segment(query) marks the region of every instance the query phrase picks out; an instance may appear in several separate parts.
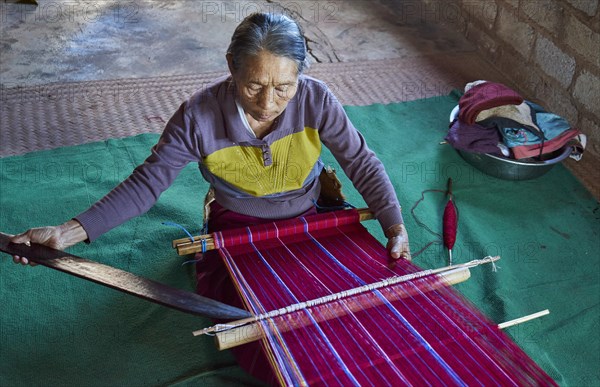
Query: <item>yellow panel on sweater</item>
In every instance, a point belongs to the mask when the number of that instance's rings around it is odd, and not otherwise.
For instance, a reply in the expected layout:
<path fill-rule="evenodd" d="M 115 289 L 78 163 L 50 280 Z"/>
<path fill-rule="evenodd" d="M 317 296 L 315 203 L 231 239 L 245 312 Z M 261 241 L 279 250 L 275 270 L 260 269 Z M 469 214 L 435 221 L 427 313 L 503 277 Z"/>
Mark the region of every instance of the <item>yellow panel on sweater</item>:
<path fill-rule="evenodd" d="M 242 191 L 257 197 L 300 189 L 311 172 L 321 153 L 321 144 L 317 129 L 307 127 L 301 132 L 295 133 L 275 141 L 271 146 L 272 158 L 272 164 L 268 166 L 264 165 L 262 149 L 254 146 L 235 146 L 221 149 L 207 156 L 204 160 L 204 164 L 210 172 Z"/>

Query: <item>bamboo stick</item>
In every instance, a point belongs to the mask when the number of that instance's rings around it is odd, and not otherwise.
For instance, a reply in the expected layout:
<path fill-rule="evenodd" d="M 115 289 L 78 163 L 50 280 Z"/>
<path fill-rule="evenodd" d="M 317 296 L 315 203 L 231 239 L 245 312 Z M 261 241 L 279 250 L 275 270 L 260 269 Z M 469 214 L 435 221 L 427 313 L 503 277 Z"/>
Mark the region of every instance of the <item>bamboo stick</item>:
<path fill-rule="evenodd" d="M 314 323 L 314 321 L 320 322 L 336 318 L 349 313 L 364 311 L 367 304 L 373 307 L 383 304 L 386 301 L 379 298 L 367 297 L 371 294 L 362 294 L 350 302 L 343 304 L 343 310 L 325 314 L 313 314 L 311 319 L 305 314 L 298 314 L 294 320 L 286 321 L 286 324 L 277 324 L 277 329 L 281 332 L 283 332 L 304 327 Z M 250 324 L 220 332 L 215 333 L 215 342 L 219 350 L 224 350 L 258 340 L 264 337 L 263 329 L 260 324 L 255 322 Z M 440 281 L 430 290 L 434 290 L 444 286 L 453 285 L 465 281 L 470 278 L 470 272 L 469 268 L 459 268 L 440 274 L 444 281 Z M 393 301 L 414 296 L 418 291 L 415 289 L 409 289 L 396 293 L 394 299 L 387 299 L 387 301 Z M 363 303 L 360 298 L 370 298 Z"/>
<path fill-rule="evenodd" d="M 225 350 L 264 338 L 264 331 L 258 323 L 251 324 L 216 333 L 215 338 L 216 345 L 219 350 Z M 434 290 L 444 285 L 442 284 L 453 285 L 463 282 L 470 278 L 470 272 L 468 268 L 461 268 L 439 274 L 444 278 L 444 282 L 439 282 L 440 286 L 429 290 Z M 497 325 L 499 329 L 505 329 L 549 314 L 551 312 L 547 309 L 542 311 L 501 323 Z M 286 323 L 288 325 L 278 326 L 279 331 L 284 332 L 306 326 L 315 322 L 304 315 L 301 315 L 305 318 L 300 318 Z M 365 309 L 359 300 L 345 305 L 347 313 L 359 312 Z M 332 315 L 320 318 L 314 314 L 313 317 L 317 322 L 321 322 L 330 318 L 340 317 L 338 315 L 332 314 Z M 398 293 L 398 299 L 413 296 L 417 291 Z M 382 301 L 372 305 L 377 306 L 384 302 Z"/>
<path fill-rule="evenodd" d="M 204 240 L 206 250 L 214 250 L 216 247 L 212 234 L 206 234 L 193 237 L 193 242 L 188 238 L 181 238 L 172 241 L 172 247 L 177 250 L 177 255 L 187 255 L 203 251 L 202 242 Z M 359 219 L 361 222 L 367 220 L 374 219 L 374 214 L 367 208 L 357 209 L 359 215 Z"/>
<path fill-rule="evenodd" d="M 220 324 L 193 332 L 194 336 L 205 334 L 212 334 L 222 330 L 230 329 L 258 321 L 293 312 L 307 307 L 334 301 L 341 298 L 368 292 L 391 285 L 416 279 L 447 272 L 458 269 L 475 267 L 483 264 L 492 263 L 500 259 L 500 256 L 486 256 L 486 257 L 451 266 L 425 270 L 400 276 L 391 277 L 382 281 L 347 290 L 339 293 L 324 296 L 316 299 L 310 300 L 275 310 L 269 312 L 224 324 Z"/>
<path fill-rule="evenodd" d="M 535 319 L 549 314 L 551 312 L 547 309 L 542 311 L 528 315 L 515 319 L 498 324 L 498 328 L 503 329 Z"/>

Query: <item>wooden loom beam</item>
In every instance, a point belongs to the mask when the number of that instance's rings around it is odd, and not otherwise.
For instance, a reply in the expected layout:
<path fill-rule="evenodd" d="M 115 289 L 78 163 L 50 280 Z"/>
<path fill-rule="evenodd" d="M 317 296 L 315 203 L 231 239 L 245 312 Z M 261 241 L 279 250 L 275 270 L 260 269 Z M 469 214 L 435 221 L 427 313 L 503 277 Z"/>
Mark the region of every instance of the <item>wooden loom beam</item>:
<path fill-rule="evenodd" d="M 219 330 L 218 326 L 192 332 L 196 336 L 210 332 L 214 333 L 216 346 L 220 350 L 229 349 L 264 338 L 264 331 L 260 324 L 255 321 L 252 316 L 245 319 L 232 322 L 233 328 L 227 328 L 228 324 L 223 324 L 223 330 Z M 312 314 L 310 319 L 306 314 L 298 314 L 296 319 L 287 321 L 287 325 L 276 327 L 281 332 L 285 332 L 339 317 L 346 314 L 360 312 L 365 310 L 364 305 L 360 300 L 354 299 L 353 302 L 343 304 L 344 311 L 340 313 L 333 312 L 328 315 L 322 314 Z M 437 270 L 450 269 L 445 271 L 440 271 L 436 274 L 441 277 L 441 281 L 436 282 L 428 291 L 440 289 L 445 286 L 455 285 L 468 280 L 470 276 L 469 263 L 464 266 L 442 268 Z M 393 294 L 393 297 L 388 297 L 385 301 L 380 298 L 369 298 L 370 308 L 379 306 L 385 302 L 411 297 L 419 293 L 415 288 L 408 288 Z M 550 314 L 548 309 L 498 324 L 498 329 L 504 329 Z M 490 262 L 496 261 L 500 257 L 490 257 Z M 366 298 L 364 292 L 356 298 Z M 276 324 L 272 320 L 269 324 Z"/>
<path fill-rule="evenodd" d="M 263 330 L 260 323 L 253 323 L 215 333 L 215 341 L 216 345 L 219 350 L 225 350 L 264 338 Z M 318 323 L 335 318 L 340 316 L 334 312 L 326 315 L 318 314 L 320 315 L 313 314 L 311 319 L 305 314 L 298 314 L 296 319 L 289 321 L 289 324 L 285 326 L 278 326 L 278 329 L 283 332 L 304 327 L 313 324 L 315 320 Z M 470 278 L 470 269 L 465 267 L 455 269 L 438 274 L 444 279 L 437 282 L 430 290 L 435 290 L 445 286 L 454 285 L 465 281 Z M 399 299 L 412 297 L 419 292 L 415 289 L 410 288 L 404 291 L 396 293 L 394 300 L 383 300 L 379 298 L 368 298 L 371 302 L 371 307 L 379 306 L 387 301 L 393 301 Z M 359 312 L 365 310 L 364 303 L 353 299 L 354 302 L 344 303 L 344 314 Z M 361 298 L 369 297 L 368 295 L 363 294 L 356 297 Z M 199 332 L 194 332 L 195 336 Z"/>
<path fill-rule="evenodd" d="M 237 328 L 241 328 L 233 340 L 229 338 L 222 341 L 231 343 L 221 345 L 217 336 L 217 345 L 224 349 L 239 345 L 256 340 L 263 336 L 258 325 L 253 328 L 246 328 L 258 322 L 314 306 L 336 301 L 343 298 L 357 296 L 357 298 L 364 297 L 366 293 L 392 285 L 438 274 L 442 279 L 434 289 L 450 284 L 462 282 L 470 277 L 470 271 L 462 271 L 482 264 L 493 263 L 501 258 L 488 256 L 482 259 L 475 260 L 457 265 L 422 271 L 393 277 L 374 283 L 347 290 L 342 292 L 295 304 L 287 307 L 224 324 L 220 324 L 193 332 L 194 336 L 205 334 L 214 335 Z M 416 293 L 401 289 L 395 296 L 399 299 L 403 297 L 410 297 Z M 307 323 L 295 325 L 285 329 L 289 330 L 310 324 L 315 320 L 304 318 Z M 329 319 L 338 317 L 339 315 L 332 315 Z M 349 312 L 357 311 L 350 308 Z M 344 307 L 348 309 L 347 303 Z M 320 320 L 327 320 L 327 317 Z M 244 328 L 248 331 L 243 332 Z"/>
<path fill-rule="evenodd" d="M 206 235 L 193 236 L 193 243 L 189 237 L 177 239 L 172 241 L 172 247 L 177 250 L 177 255 L 186 255 L 204 251 L 203 250 L 203 241 L 205 250 L 214 250 L 216 247 L 212 234 L 204 234 Z M 362 208 L 357 210 L 359 214 L 359 221 L 364 221 L 374 219 L 374 215 L 370 209 L 366 208 Z"/>

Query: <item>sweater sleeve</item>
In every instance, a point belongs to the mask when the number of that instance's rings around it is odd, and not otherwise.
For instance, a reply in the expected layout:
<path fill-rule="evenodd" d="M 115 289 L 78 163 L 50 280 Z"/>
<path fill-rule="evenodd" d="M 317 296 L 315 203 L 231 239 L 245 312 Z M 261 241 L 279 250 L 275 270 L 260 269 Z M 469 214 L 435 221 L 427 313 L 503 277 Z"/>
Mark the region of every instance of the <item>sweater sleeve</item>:
<path fill-rule="evenodd" d="M 168 122 L 158 142 L 151 150 L 151 154 L 142 164 L 135 168 L 131 175 L 105 196 L 84 212 L 74 218 L 80 222 L 86 231 L 90 241 L 94 240 L 104 233 L 132 218 L 148 211 L 158 199 L 162 192 L 169 187 L 184 167 L 190 162 L 200 160 L 199 141 L 195 134 L 193 122 L 185 113 L 185 102 Z"/>
<path fill-rule="evenodd" d="M 328 147 L 357 190 L 361 195 L 380 223 L 384 231 L 394 224 L 403 223 L 401 208 L 392 184 L 381 162 L 367 145 L 365 139 L 357 129 L 353 126 L 338 100 L 329 90 L 324 90 L 323 113 L 319 128 L 321 141 Z"/>

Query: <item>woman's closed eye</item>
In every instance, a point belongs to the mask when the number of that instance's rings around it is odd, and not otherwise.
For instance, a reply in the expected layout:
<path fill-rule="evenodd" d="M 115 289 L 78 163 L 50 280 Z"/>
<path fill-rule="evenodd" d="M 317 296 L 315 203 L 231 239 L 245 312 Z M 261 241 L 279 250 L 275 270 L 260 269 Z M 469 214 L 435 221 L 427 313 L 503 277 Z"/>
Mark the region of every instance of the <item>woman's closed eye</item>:
<path fill-rule="evenodd" d="M 251 95 L 255 95 L 261 92 L 263 86 L 255 84 L 250 84 L 247 88 L 249 92 Z"/>
<path fill-rule="evenodd" d="M 279 86 L 275 88 L 276 93 L 280 96 L 282 97 L 286 97 L 288 93 L 289 89 L 289 86 L 287 85 L 283 86 Z"/>

